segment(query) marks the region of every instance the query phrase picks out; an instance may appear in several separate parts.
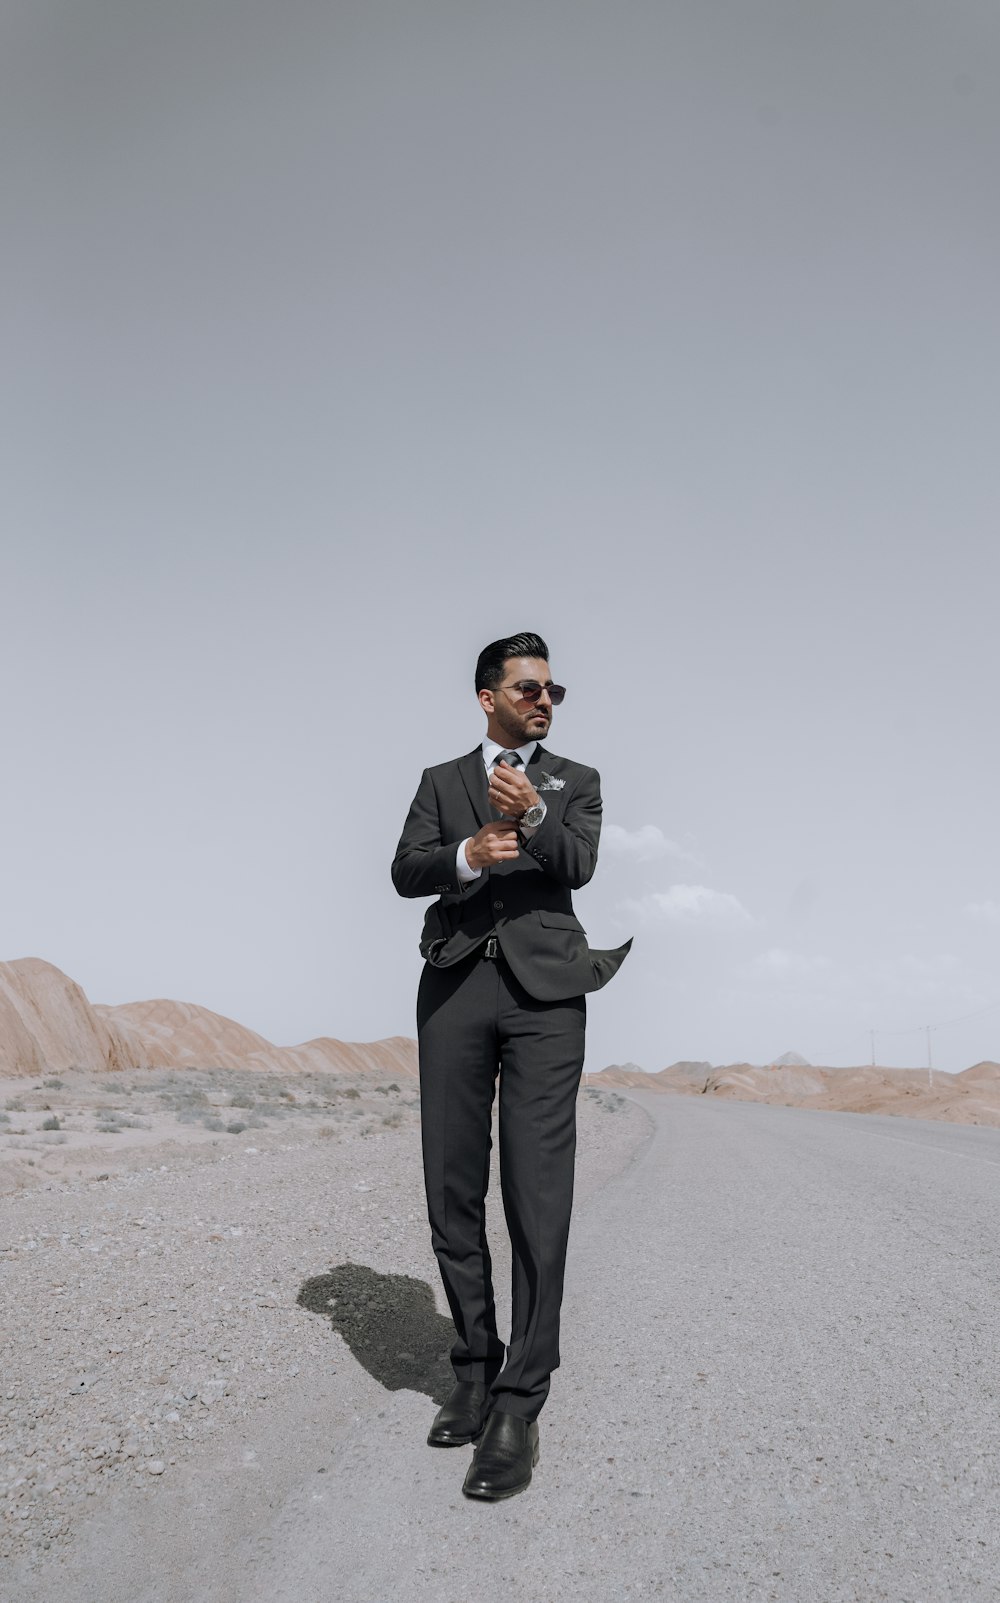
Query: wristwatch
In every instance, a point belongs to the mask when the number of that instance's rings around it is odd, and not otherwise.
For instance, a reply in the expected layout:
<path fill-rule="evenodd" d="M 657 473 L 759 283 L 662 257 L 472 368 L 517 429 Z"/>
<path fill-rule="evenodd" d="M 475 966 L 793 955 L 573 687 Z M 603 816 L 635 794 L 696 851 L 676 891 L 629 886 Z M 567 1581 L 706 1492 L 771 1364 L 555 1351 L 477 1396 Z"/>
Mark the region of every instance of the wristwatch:
<path fill-rule="evenodd" d="M 534 828 L 541 824 L 546 815 L 546 808 L 543 802 L 539 801 L 530 807 L 520 816 L 519 824 Z"/>

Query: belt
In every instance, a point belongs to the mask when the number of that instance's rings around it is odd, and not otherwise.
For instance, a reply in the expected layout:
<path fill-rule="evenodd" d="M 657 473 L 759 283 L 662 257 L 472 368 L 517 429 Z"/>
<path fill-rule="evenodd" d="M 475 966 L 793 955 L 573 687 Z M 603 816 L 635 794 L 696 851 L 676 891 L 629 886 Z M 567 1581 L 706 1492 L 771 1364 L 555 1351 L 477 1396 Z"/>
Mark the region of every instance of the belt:
<path fill-rule="evenodd" d="M 496 960 L 500 956 L 497 937 L 494 935 L 489 937 L 481 951 L 480 955 L 484 958 Z"/>

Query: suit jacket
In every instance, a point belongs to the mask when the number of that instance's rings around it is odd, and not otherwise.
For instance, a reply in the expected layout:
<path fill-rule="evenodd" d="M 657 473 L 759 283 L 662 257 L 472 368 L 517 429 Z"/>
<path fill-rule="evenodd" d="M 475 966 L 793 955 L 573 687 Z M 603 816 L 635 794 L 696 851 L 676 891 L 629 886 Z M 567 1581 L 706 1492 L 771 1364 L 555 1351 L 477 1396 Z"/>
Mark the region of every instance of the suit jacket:
<path fill-rule="evenodd" d="M 488 785 L 481 746 L 463 757 L 425 770 L 405 823 L 392 866 L 392 879 L 400 896 L 439 896 L 426 913 L 419 950 L 429 963 L 440 968 L 458 963 L 495 933 L 504 956 L 518 981 L 538 1001 L 559 1001 L 601 988 L 617 971 L 631 947 L 631 940 L 613 951 L 590 951 L 584 928 L 573 911 L 571 892 L 591 879 L 596 865 L 602 808 L 598 771 L 551 753 L 538 744 L 525 770 L 537 791 L 543 774 L 564 781 L 560 788 L 541 787 L 548 812 L 545 819 L 514 859 L 484 868 L 479 878 L 464 887 L 456 872 L 458 844 L 495 816 L 488 801 Z"/>

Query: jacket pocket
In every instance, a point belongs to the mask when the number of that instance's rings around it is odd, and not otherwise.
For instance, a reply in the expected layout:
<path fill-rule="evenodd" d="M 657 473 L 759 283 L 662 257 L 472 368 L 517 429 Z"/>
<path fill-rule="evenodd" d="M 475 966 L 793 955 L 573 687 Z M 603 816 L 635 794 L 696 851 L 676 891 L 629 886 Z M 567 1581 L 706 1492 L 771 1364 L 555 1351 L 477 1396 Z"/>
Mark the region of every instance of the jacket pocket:
<path fill-rule="evenodd" d="M 552 928 L 572 930 L 585 935 L 586 931 L 576 915 L 547 910 L 538 910 L 538 918 L 543 926 Z"/>

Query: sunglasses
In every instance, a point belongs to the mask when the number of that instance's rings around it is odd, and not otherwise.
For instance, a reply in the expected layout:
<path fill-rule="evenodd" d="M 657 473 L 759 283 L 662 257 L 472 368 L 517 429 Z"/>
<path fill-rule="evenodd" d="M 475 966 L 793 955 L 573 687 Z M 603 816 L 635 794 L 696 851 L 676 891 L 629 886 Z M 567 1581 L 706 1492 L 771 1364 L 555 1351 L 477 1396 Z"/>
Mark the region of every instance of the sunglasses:
<path fill-rule="evenodd" d="M 566 687 L 551 683 L 543 685 L 536 681 L 529 680 L 498 687 L 505 690 L 517 692 L 519 697 L 530 704 L 538 703 L 543 690 L 547 691 L 552 704 L 557 705 L 561 704 L 566 694 Z"/>

